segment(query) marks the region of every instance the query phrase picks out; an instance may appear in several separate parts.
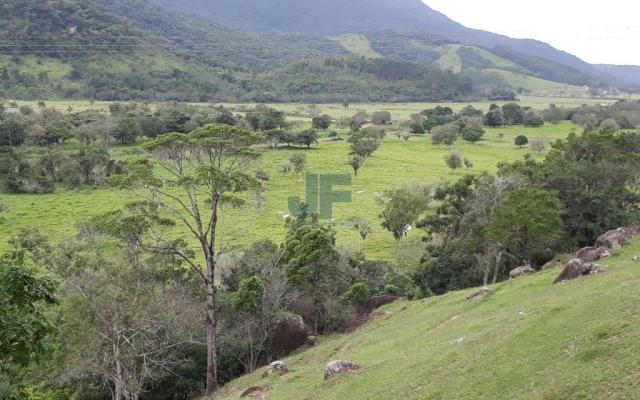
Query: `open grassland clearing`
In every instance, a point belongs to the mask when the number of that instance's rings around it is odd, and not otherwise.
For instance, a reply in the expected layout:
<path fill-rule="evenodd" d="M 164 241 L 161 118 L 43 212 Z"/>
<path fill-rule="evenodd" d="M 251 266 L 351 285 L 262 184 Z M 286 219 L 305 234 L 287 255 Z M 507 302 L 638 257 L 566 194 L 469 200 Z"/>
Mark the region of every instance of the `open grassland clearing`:
<path fill-rule="evenodd" d="M 336 119 L 342 118 L 346 115 L 351 116 L 360 110 L 370 113 L 377 111 L 389 111 L 395 120 L 407 120 L 415 113 L 438 106 L 449 107 L 458 112 L 469 105 L 486 112 L 491 104 L 495 103 L 501 106 L 512 101 L 479 101 L 477 102 L 439 102 L 395 103 L 359 103 L 349 104 L 345 111 L 343 104 L 333 103 L 320 104 L 284 103 L 275 103 L 267 105 L 290 114 L 300 113 L 301 114 L 308 113 L 309 107 L 313 106 L 320 114 L 327 114 Z M 520 96 L 518 103 L 523 107 L 531 107 L 538 110 L 542 110 L 551 104 L 555 104 L 560 107 L 577 107 L 583 104 L 591 105 L 596 104 L 609 105 L 615 103 L 618 99 L 570 97 L 546 97 Z M 109 105 L 115 103 L 106 101 L 66 100 L 46 100 L 45 105 L 61 112 L 75 112 L 93 109 L 109 112 Z M 223 103 L 224 106 L 239 109 L 255 108 L 256 103 Z M 7 109 L 11 111 L 18 111 L 19 106 L 28 105 L 35 109 L 38 109 L 38 101 L 20 101 L 15 102 L 18 107 Z M 163 103 L 148 103 L 149 107 L 153 110 Z M 204 103 L 189 103 L 196 106 Z"/>
<path fill-rule="evenodd" d="M 576 126 L 566 122 L 556 125 L 547 125 L 541 128 L 526 128 L 519 126 L 487 130 L 483 140 L 475 144 L 468 144 L 459 139 L 453 147 L 463 156 L 473 160 L 474 169 L 452 173 L 442 159 L 450 151 L 446 145 L 433 145 L 428 135 L 411 137 L 408 142 L 389 134 L 380 147 L 354 178 L 352 168 L 347 164 L 349 145 L 346 141 L 333 142 L 324 138 L 310 150 L 298 149 L 262 149 L 262 167 L 268 172 L 270 179 L 266 184 L 265 201 L 262 208 L 230 209 L 225 213 L 223 223 L 226 237 L 239 236 L 237 245 L 246 245 L 261 239 L 282 240 L 286 231 L 282 216 L 288 213 L 288 197 L 299 195 L 304 202 L 304 182 L 302 176 L 279 174 L 280 166 L 296 152 L 307 155 L 306 173 L 323 174 L 352 174 L 352 185 L 333 189 L 351 191 L 352 203 L 338 203 L 333 206 L 333 222 L 337 230 L 338 243 L 351 249 L 364 251 L 369 257 L 378 258 L 397 259 L 414 252 L 422 253 L 421 232 L 417 230 L 412 231 L 397 249 L 392 235 L 380 226 L 380 198 L 385 192 L 411 182 L 436 183 L 440 181 L 458 179 L 465 173 L 495 172 L 498 162 L 519 160 L 530 150 L 517 148 L 514 144 L 515 136 L 523 134 L 531 138 L 544 137 L 547 142 L 564 137 Z M 23 226 L 38 226 L 55 241 L 73 233 L 77 223 L 91 216 L 119 208 L 134 199 L 129 192 L 116 189 L 92 189 L 69 191 L 60 186 L 55 193 L 40 195 L 0 195 L 10 212 L 3 214 L 0 224 L 0 246 L 6 247 L 6 240 Z M 354 216 L 365 217 L 372 222 L 373 231 L 366 241 L 361 240 L 357 231 L 348 225 L 348 220 Z M 141 157 L 136 147 L 111 147 L 110 151 L 116 159 Z M 532 152 L 535 158 L 543 157 L 543 153 Z M 183 235 L 182 230 L 177 230 L 175 235 Z"/>

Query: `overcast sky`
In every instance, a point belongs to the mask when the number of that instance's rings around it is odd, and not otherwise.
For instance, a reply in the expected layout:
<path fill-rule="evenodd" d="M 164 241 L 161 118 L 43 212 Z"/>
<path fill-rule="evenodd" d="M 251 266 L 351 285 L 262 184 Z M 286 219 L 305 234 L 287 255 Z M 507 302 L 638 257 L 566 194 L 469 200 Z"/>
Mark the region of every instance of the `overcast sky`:
<path fill-rule="evenodd" d="M 544 41 L 559 49 L 567 51 L 591 63 L 632 64 L 640 66 L 640 0 L 607 0 L 603 1 L 587 0 L 542 0 L 528 1 L 506 0 L 423 0 L 430 7 L 469 27 L 485 30 L 518 38 L 532 38 Z"/>

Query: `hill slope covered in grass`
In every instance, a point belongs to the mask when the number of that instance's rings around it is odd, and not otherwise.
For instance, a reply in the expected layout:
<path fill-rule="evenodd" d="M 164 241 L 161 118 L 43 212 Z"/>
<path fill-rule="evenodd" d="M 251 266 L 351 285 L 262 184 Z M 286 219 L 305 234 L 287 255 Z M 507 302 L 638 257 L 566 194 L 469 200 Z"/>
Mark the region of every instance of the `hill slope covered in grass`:
<path fill-rule="evenodd" d="M 261 378 L 262 370 L 234 381 L 223 388 L 215 399 L 235 399 L 250 386 L 266 387 L 273 399 L 531 399 L 640 399 L 640 358 L 636 355 L 640 341 L 640 263 L 631 259 L 640 254 L 640 240 L 616 252 L 614 256 L 599 262 L 608 272 L 557 285 L 551 283 L 560 270 L 553 269 L 531 276 L 494 285 L 490 296 L 472 304 L 464 300 L 474 289 L 414 302 L 398 302 L 378 311 L 377 319 L 352 334 L 323 339 L 317 346 L 285 359 L 292 371 L 280 377 Z M 363 368 L 358 372 L 323 382 L 323 369 L 327 362 L 338 359 L 352 360 Z"/>

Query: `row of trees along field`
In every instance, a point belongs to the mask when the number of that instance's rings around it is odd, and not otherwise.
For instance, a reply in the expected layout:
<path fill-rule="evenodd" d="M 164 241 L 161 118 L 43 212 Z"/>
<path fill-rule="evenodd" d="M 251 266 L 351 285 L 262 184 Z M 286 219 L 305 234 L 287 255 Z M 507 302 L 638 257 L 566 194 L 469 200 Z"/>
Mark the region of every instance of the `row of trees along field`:
<path fill-rule="evenodd" d="M 152 111 L 140 106 L 114 106 L 110 114 L 81 119 L 83 113 L 2 113 L 2 127 L 20 123 L 29 134 L 19 146 L 14 140 L 2 150 L 3 189 L 16 180 L 25 188 L 23 171 L 43 165 L 30 179 L 46 177 L 52 170 L 64 181 L 74 168 L 42 163 L 41 154 L 25 154 L 29 139 L 44 152 L 60 150 L 67 159 L 95 173 L 87 154 L 102 154 L 105 140 L 86 140 L 80 149 L 66 150 L 63 141 L 32 140 L 54 134 L 61 123 L 71 132 L 65 141 L 76 140 L 97 120 L 138 125 L 134 140 L 141 140 L 143 155 L 115 162 L 116 167 L 104 174 L 104 183 L 130 190 L 137 200 L 118 211 L 100 214 L 78 224 L 77 235 L 55 242 L 33 228 L 24 228 L 10 242 L 11 249 L 0 259 L 0 331 L 8 333 L 0 337 L 0 396 L 11 400 L 32 397 L 142 399 L 192 398 L 203 392 L 212 393 L 219 385 L 288 353 L 274 335 L 284 322 L 302 318 L 316 335 L 345 331 L 372 296 L 390 294 L 415 299 L 507 278 L 509 268 L 529 263 L 537 269 L 557 253 L 591 242 L 601 231 L 638 222 L 640 155 L 640 134 L 620 128 L 633 125 L 640 103 L 620 103 L 610 107 L 583 107 L 561 111 L 562 115 L 584 125 L 584 132 L 553 143 L 551 151 L 540 162 L 529 158 L 499 166 L 499 173 L 465 176 L 454 182 L 431 185 L 409 185 L 386 192 L 380 201 L 380 224 L 400 243 L 409 225 L 424 228 L 426 244 L 419 270 L 412 271 L 399 264 L 369 260 L 363 255 L 346 251 L 336 244 L 334 227 L 322 225 L 306 208 L 286 220 L 287 234 L 282 244 L 262 240 L 239 252 L 232 237 L 223 235 L 226 209 L 249 206 L 246 193 L 262 190 L 263 180 L 256 169 L 266 139 L 275 130 L 292 133 L 284 114 L 266 106 L 248 110 L 242 116 L 220 107 L 206 109 L 173 106 Z M 468 118 L 487 118 L 469 107 L 459 114 L 440 108 L 425 111 L 408 123 L 443 118 L 429 130 L 433 136 L 441 126 L 455 126 L 463 137 L 484 128 Z M 364 161 L 383 143 L 384 129 L 348 121 L 338 122 L 351 127 L 349 159 Z M 371 222 L 354 217 L 353 225 L 365 239 Z M 148 115 L 162 122 L 161 129 L 141 128 Z M 179 224 L 189 233 L 178 238 L 170 233 Z M 28 131 L 37 123 L 44 129 L 41 136 Z M 559 111 L 553 106 L 541 115 Z"/>
<path fill-rule="evenodd" d="M 12 102 L 0 106 L 0 145 L 5 147 L 2 154 L 4 168 L 0 171 L 3 190 L 16 193 L 47 193 L 55 190 L 56 183 L 71 188 L 89 185 L 98 186 L 106 184 L 107 179 L 121 168 L 105 149 L 116 144 L 131 145 L 171 132 L 186 133 L 210 123 L 220 123 L 263 132 L 265 143 L 271 147 L 296 146 L 309 148 L 332 126 L 356 132 L 367 123 L 365 131 L 369 137 L 381 138 L 392 128 L 399 137 L 409 141 L 411 135 L 429 134 L 434 144 L 452 145 L 458 139 L 473 143 L 482 139 L 485 125 L 490 127 L 520 124 L 533 126 L 570 120 L 590 131 L 597 129 L 631 129 L 640 125 L 637 102 L 620 102 L 610 107 L 590 106 L 568 109 L 552 106 L 540 112 L 512 103 L 501 106 L 492 105 L 486 114 L 469 106 L 458 113 L 447 107 L 437 107 L 412 115 L 410 120 L 394 122 L 393 128 L 387 126 L 392 120 L 391 113 L 384 111 L 369 114 L 360 110 L 352 116 L 334 120 L 313 107 L 300 111 L 293 111 L 291 115 L 309 117 L 313 124 L 307 130 L 298 122 L 288 121 L 285 113 L 266 106 L 251 108 L 231 109 L 220 106 L 197 107 L 178 104 L 169 104 L 156 107 L 152 110 L 150 105 L 111 103 L 108 113 L 98 110 L 74 111 L 70 108 L 63 112 L 50 108 L 43 102 L 39 102 L 36 111 L 30 106 Z M 515 144 L 520 146 L 528 144 L 535 150 L 541 151 L 546 145 L 543 141 L 519 137 Z M 349 163 L 359 170 L 368 151 L 362 149 Z M 332 130 L 327 136 L 338 139 L 339 134 Z M 130 152 L 139 152 L 135 147 Z"/>

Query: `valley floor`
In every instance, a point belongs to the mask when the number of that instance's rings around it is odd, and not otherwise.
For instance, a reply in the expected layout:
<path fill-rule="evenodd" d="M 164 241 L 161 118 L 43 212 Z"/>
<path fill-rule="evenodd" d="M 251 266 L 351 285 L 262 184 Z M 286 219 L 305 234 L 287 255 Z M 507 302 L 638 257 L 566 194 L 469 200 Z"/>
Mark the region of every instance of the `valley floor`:
<path fill-rule="evenodd" d="M 452 172 L 446 165 L 443 158 L 450 150 L 446 145 L 433 145 L 429 136 L 414 136 L 407 142 L 389 133 L 379 149 L 368 161 L 355 178 L 348 162 L 349 145 L 346 141 L 332 142 L 325 138 L 310 150 L 300 149 L 264 150 L 261 162 L 271 179 L 266 183 L 265 202 L 263 207 L 239 210 L 229 209 L 223 222 L 228 235 L 240 236 L 237 244 L 245 246 L 259 240 L 270 239 L 278 243 L 283 239 L 286 231 L 282 216 L 288 213 L 288 196 L 304 196 L 305 191 L 301 176 L 279 174 L 280 165 L 297 152 L 307 155 L 306 173 L 329 174 L 349 174 L 353 177 L 351 186 L 338 186 L 333 190 L 350 191 L 352 195 L 351 203 L 336 203 L 333 207 L 333 221 L 322 221 L 336 225 L 338 243 L 354 251 L 362 251 L 372 258 L 401 260 L 421 255 L 423 248 L 421 231 L 415 229 L 403 242 L 401 248 L 397 248 L 392 235 L 381 227 L 379 217 L 382 207 L 378 201 L 385 191 L 394 189 L 411 182 L 434 184 L 446 180 L 458 179 L 467 173 L 495 172 L 498 163 L 518 160 L 531 151 L 514 146 L 514 137 L 523 133 L 530 138 L 541 137 L 548 143 L 555 139 L 564 138 L 577 126 L 566 122 L 537 128 L 527 128 L 519 126 L 487 130 L 483 140 L 474 144 L 468 144 L 459 139 L 453 147 L 463 156 L 473 160 L 474 168 Z M 133 199 L 131 193 L 117 189 L 89 189 L 69 192 L 60 184 L 55 193 L 42 195 L 18 195 L 0 194 L 0 201 L 8 206 L 8 212 L 0 215 L 0 249 L 6 248 L 8 239 L 23 226 L 38 227 L 55 242 L 75 232 L 77 223 L 94 215 L 120 208 Z M 348 224 L 349 219 L 356 216 L 369 219 L 374 230 L 365 241 L 361 240 L 357 231 Z M 119 159 L 140 157 L 134 147 L 116 147 L 109 148 L 113 158 Z M 544 153 L 532 152 L 533 157 L 542 158 Z"/>

